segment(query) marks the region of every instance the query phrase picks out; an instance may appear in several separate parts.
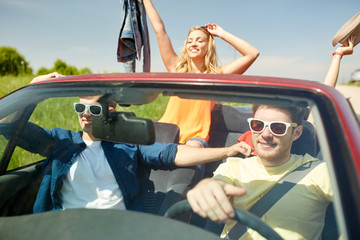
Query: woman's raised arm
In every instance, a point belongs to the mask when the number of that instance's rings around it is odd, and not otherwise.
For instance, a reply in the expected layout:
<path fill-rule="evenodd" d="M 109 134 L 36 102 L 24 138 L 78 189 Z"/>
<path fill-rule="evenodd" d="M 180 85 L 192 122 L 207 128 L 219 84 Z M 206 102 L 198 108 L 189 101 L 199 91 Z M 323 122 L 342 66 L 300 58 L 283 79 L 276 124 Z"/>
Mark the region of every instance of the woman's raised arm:
<path fill-rule="evenodd" d="M 259 55 L 259 51 L 254 47 L 250 44 L 244 40 L 226 31 L 222 28 L 216 24 L 206 24 L 206 28 L 211 35 L 216 36 L 227 42 L 235 48 L 239 52 L 244 56 L 237 59 L 231 63 L 222 66 L 222 72 L 230 74 L 241 74 L 245 72 L 257 58 Z"/>
<path fill-rule="evenodd" d="M 175 72 L 175 68 L 177 63 L 178 57 L 176 53 L 173 48 L 171 41 L 166 31 L 165 26 L 161 18 L 152 3 L 151 0 L 143 0 L 144 5 L 146 12 L 151 24 L 153 27 L 156 34 L 160 52 L 163 61 L 165 66 L 166 67 L 168 72 Z"/>

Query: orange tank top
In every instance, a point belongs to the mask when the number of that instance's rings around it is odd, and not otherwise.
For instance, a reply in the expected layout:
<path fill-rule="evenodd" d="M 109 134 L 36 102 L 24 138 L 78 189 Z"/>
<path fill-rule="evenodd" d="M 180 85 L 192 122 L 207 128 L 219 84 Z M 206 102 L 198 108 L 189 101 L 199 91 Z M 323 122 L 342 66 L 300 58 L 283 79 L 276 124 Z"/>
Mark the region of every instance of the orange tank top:
<path fill-rule="evenodd" d="M 204 100 L 184 99 L 177 97 L 170 97 L 167 107 L 164 114 L 159 121 L 160 122 L 170 123 L 179 125 L 180 131 L 180 136 L 179 143 L 185 143 L 190 137 L 198 137 L 202 138 L 208 142 L 211 119 L 211 112 L 215 104 L 215 101 Z"/>

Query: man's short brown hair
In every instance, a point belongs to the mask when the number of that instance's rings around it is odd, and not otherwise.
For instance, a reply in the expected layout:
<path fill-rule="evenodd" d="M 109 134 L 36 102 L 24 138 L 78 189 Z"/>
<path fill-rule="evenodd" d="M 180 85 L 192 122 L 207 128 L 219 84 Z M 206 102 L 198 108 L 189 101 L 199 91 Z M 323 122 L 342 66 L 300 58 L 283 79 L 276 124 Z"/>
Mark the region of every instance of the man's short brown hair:
<path fill-rule="evenodd" d="M 305 110 L 305 109 L 299 107 L 291 106 L 283 106 L 273 105 L 257 104 L 253 104 L 252 108 L 253 116 L 254 116 L 257 110 L 262 106 L 279 109 L 284 111 L 288 113 L 289 114 L 292 121 L 293 122 L 299 124 L 297 125 L 302 125 L 302 121 L 304 120 Z"/>

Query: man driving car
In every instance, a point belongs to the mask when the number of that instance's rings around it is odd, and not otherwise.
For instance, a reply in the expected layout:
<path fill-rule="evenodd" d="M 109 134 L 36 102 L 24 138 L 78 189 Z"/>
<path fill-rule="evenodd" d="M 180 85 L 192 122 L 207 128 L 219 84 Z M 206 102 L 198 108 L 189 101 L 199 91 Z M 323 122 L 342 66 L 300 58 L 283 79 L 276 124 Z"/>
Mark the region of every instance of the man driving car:
<path fill-rule="evenodd" d="M 290 154 L 290 150 L 293 142 L 300 137 L 303 129 L 301 125 L 303 117 L 303 111 L 296 107 L 271 106 L 267 105 L 253 105 L 253 118 L 248 119 L 249 125 L 252 132 L 252 139 L 257 155 L 249 158 L 229 158 L 217 168 L 212 179 L 204 179 L 188 192 L 187 198 L 193 210 L 203 217 L 208 217 L 214 221 L 224 221 L 234 217 L 234 210 L 232 205 L 247 211 L 283 178 L 297 168 L 308 162 L 315 162 L 320 161 L 307 154 L 303 156 Z M 260 217 L 285 239 L 320 239 L 324 223 L 325 214 L 327 206 L 332 200 L 333 193 L 331 187 L 327 168 L 324 162 L 316 166 L 268 210 Z M 252 229 L 248 229 L 241 235 L 236 238 L 244 239 L 264 239 Z M 230 219 L 226 223 L 221 236 L 224 237 L 230 233 L 236 222 Z"/>

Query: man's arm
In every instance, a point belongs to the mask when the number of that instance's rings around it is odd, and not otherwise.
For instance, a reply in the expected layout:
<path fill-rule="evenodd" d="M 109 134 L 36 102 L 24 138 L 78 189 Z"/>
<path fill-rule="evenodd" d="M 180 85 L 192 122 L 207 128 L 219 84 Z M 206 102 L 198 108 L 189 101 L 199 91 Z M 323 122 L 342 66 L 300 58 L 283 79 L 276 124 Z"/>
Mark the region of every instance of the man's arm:
<path fill-rule="evenodd" d="M 246 190 L 226 183 L 220 180 L 206 178 L 198 183 L 194 188 L 187 192 L 187 197 L 188 201 L 194 212 L 204 218 L 209 217 L 213 221 L 218 221 L 222 222 L 226 220 L 235 216 L 235 212 L 229 199 L 229 196 L 241 196 L 246 194 Z"/>
<path fill-rule="evenodd" d="M 51 134 L 50 130 L 45 129 L 30 122 L 26 122 L 24 128 L 18 136 L 17 135 L 16 145 L 20 147 L 29 152 L 34 153 L 40 154 L 42 156 L 46 157 L 52 154 L 54 144 L 54 140 Z M 15 134 L 18 127 L 18 121 L 13 123 L 3 124 L 2 122 L 0 125 L 0 135 L 3 135 L 6 139 L 10 139 Z"/>
<path fill-rule="evenodd" d="M 36 77 L 33 79 L 32 80 L 30 83 L 38 82 L 41 81 L 51 79 L 62 77 L 65 76 L 56 72 L 52 72 L 54 73 L 44 74 L 46 75 L 40 75 Z"/>
<path fill-rule="evenodd" d="M 223 28 L 216 24 L 206 24 L 206 28 L 208 32 L 212 35 L 220 38 L 228 43 L 236 49 L 242 56 L 238 58 L 234 61 L 228 64 L 223 65 L 222 68 L 223 73 L 228 74 L 242 74 L 252 65 L 259 55 L 259 51 L 249 43 L 242 39 L 224 30 Z"/>
<path fill-rule="evenodd" d="M 355 37 L 354 35 L 347 40 L 347 44 L 340 47 L 335 50 L 337 51 L 334 52 L 332 60 L 326 76 L 324 82 L 324 84 L 332 87 L 335 87 L 337 82 L 340 66 L 341 59 L 343 55 L 351 55 L 353 52 Z"/>
<path fill-rule="evenodd" d="M 153 27 L 156 34 L 160 52 L 163 62 L 169 73 L 170 72 L 175 72 L 175 68 L 178 60 L 178 57 L 172 45 L 171 40 L 165 29 L 165 24 L 156 10 L 151 0 L 145 0 L 143 1 L 146 12 L 150 22 Z"/>
<path fill-rule="evenodd" d="M 230 147 L 222 148 L 198 148 L 185 145 L 178 145 L 177 149 L 177 153 L 175 159 L 175 165 L 180 166 L 190 166 L 199 165 L 220 160 L 233 156 L 239 153 L 241 153 L 246 156 L 249 156 L 253 150 L 249 145 L 244 142 L 239 143 L 235 144 Z"/>
<path fill-rule="evenodd" d="M 333 87 L 335 88 L 337 83 L 339 71 L 340 69 L 341 60 L 343 55 L 351 55 L 353 52 L 355 37 L 353 36 L 347 40 L 347 44 L 344 45 L 336 49 L 336 50 L 333 55 L 329 68 L 323 83 L 328 86 Z M 314 125 L 316 127 L 315 121 L 312 112 L 310 112 L 310 114 L 308 118 L 308 121 Z"/>
<path fill-rule="evenodd" d="M 27 122 L 17 140 L 17 146 L 18 146 L 28 151 L 33 153 L 37 153 L 43 156 L 48 156 L 52 153 L 54 141 L 50 130 L 44 129 L 41 127 L 29 122 Z M 0 120 L 0 135 L 4 135 L 5 139 L 10 139 L 16 131 L 18 127 L 18 122 L 21 120 L 20 117 L 23 116 L 23 111 L 18 111 Z M 38 76 L 34 78 L 30 83 L 32 83 L 44 80 L 56 78 L 64 76 L 56 72 Z"/>

